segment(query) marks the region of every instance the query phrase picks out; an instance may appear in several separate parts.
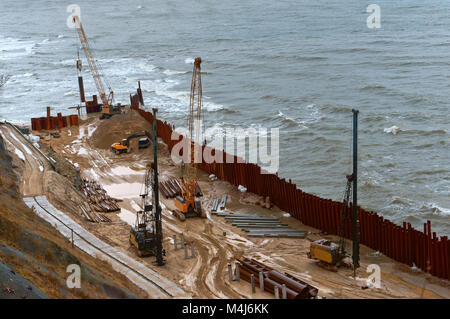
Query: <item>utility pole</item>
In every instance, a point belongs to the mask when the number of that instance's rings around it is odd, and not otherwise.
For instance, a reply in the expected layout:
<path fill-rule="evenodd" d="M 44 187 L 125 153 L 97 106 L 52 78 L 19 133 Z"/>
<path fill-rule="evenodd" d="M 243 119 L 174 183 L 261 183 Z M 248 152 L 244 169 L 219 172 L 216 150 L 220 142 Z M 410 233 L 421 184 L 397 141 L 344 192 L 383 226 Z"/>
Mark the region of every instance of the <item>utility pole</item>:
<path fill-rule="evenodd" d="M 358 228 L 357 194 L 357 136 L 358 126 L 357 128 L 358 115 L 359 111 L 352 108 L 353 116 L 353 214 L 352 223 L 353 245 L 353 251 L 352 255 L 353 265 L 354 277 L 356 277 L 356 270 L 359 266 L 359 235 Z"/>
<path fill-rule="evenodd" d="M 153 196 L 154 200 L 155 214 L 154 218 L 155 222 L 156 244 L 156 257 L 157 265 L 161 266 L 165 264 L 163 257 L 163 250 L 162 243 L 163 237 L 162 232 L 161 209 L 159 202 L 158 178 L 157 155 L 157 127 L 156 114 L 158 110 L 157 108 L 153 108 L 153 141 L 154 163 L 154 182 L 153 189 L 154 193 Z"/>

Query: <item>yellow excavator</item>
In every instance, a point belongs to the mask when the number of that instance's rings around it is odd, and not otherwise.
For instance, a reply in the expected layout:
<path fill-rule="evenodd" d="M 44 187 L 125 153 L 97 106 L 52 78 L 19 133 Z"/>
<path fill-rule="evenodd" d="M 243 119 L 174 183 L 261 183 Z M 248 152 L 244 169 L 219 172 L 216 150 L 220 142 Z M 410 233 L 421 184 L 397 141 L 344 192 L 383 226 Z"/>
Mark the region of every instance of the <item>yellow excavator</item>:
<path fill-rule="evenodd" d="M 183 221 L 187 218 L 194 217 L 200 217 L 205 218 L 206 216 L 204 209 L 202 208 L 200 200 L 196 198 L 197 192 L 197 169 L 194 162 L 194 149 L 194 137 L 196 140 L 197 144 L 200 144 L 200 125 L 202 106 L 202 95 L 201 72 L 200 63 L 201 65 L 201 58 L 197 57 L 194 62 L 193 74 L 191 83 L 190 104 L 190 109 L 188 121 L 189 129 L 189 135 L 188 140 L 190 148 L 190 157 L 184 164 L 183 175 L 180 179 L 181 192 L 180 196 L 175 197 L 174 202 L 176 207 L 175 214 L 179 219 Z M 196 131 L 194 136 L 194 126 Z"/>
<path fill-rule="evenodd" d="M 141 133 L 136 133 L 129 136 L 125 139 L 124 138 L 121 142 L 115 143 L 114 142 L 111 146 L 111 151 L 117 154 L 125 153 L 129 153 L 130 149 L 130 141 L 135 138 L 141 137 L 138 142 L 138 148 L 140 149 L 147 148 L 150 144 L 150 140 L 152 140 L 152 136 L 149 132 L 145 131 Z"/>

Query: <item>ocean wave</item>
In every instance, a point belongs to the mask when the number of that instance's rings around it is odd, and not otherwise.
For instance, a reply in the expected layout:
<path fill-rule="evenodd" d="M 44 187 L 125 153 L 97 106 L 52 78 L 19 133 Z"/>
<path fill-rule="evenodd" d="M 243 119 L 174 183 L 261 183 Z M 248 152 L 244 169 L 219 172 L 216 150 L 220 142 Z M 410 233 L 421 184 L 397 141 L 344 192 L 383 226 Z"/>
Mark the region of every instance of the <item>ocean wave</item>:
<path fill-rule="evenodd" d="M 359 89 L 364 90 L 381 90 L 386 88 L 385 86 L 381 85 L 367 85 Z"/>
<path fill-rule="evenodd" d="M 389 119 L 389 116 L 385 115 L 373 114 L 375 115 L 366 115 L 368 116 L 362 119 L 362 120 L 370 122 L 377 122 L 384 121 Z"/>
<path fill-rule="evenodd" d="M 353 108 L 344 106 L 326 105 L 328 106 L 324 106 L 328 109 L 330 109 L 330 113 L 345 114 L 351 114 Z"/>
<path fill-rule="evenodd" d="M 5 37 L 0 35 L 0 52 L 2 52 L 0 59 L 6 60 L 8 59 L 12 59 L 34 54 L 34 49 L 36 42 L 24 40 L 19 39 L 10 37 Z"/>
<path fill-rule="evenodd" d="M 399 197 L 397 196 L 393 196 L 391 200 L 390 205 L 399 206 L 411 206 L 409 207 L 415 206 L 415 203 L 411 200 L 404 198 Z"/>
<path fill-rule="evenodd" d="M 178 71 L 167 69 L 163 71 L 163 73 L 169 76 L 174 75 L 186 74 L 189 72 L 185 71 Z"/>
<path fill-rule="evenodd" d="M 407 130 L 407 132 L 415 134 L 418 134 L 426 136 L 438 134 L 439 135 L 447 134 L 447 130 L 443 129 L 432 129 L 430 130 Z"/>
<path fill-rule="evenodd" d="M 25 78 L 30 77 L 36 74 L 29 72 L 27 72 L 23 74 L 13 75 L 12 78 Z"/>
<path fill-rule="evenodd" d="M 449 173 L 449 171 L 444 169 L 439 169 L 435 170 L 430 170 L 416 171 L 415 174 L 418 175 L 427 175 L 442 174 Z"/>
<path fill-rule="evenodd" d="M 397 126 L 394 125 L 388 128 L 384 128 L 384 132 L 389 134 L 396 135 L 398 135 L 396 134 L 402 130 Z"/>
<path fill-rule="evenodd" d="M 225 107 L 223 105 L 211 102 L 203 102 L 203 109 L 207 110 L 209 112 L 215 112 L 221 110 L 223 110 Z"/>
<path fill-rule="evenodd" d="M 292 118 L 287 116 L 280 110 L 278 110 L 278 112 L 277 116 L 283 120 L 290 123 L 297 124 L 299 124 Z"/>
<path fill-rule="evenodd" d="M 450 214 L 450 209 L 438 206 L 437 204 L 433 203 L 427 203 L 422 206 L 422 210 L 430 210 L 433 212 L 431 213 L 437 214 L 443 216 L 449 216 Z"/>
<path fill-rule="evenodd" d="M 187 64 L 193 64 L 194 62 L 194 58 L 186 58 L 184 62 Z"/>
<path fill-rule="evenodd" d="M 437 135 L 443 135 L 447 134 L 447 130 L 443 129 L 433 129 L 429 130 L 413 129 L 402 129 L 395 125 L 392 126 L 387 128 L 383 128 L 385 133 L 389 133 L 395 135 L 400 132 L 402 132 L 410 134 L 415 134 L 424 136 Z"/>
<path fill-rule="evenodd" d="M 178 91 L 172 89 L 180 83 L 175 80 L 162 80 L 158 79 L 158 80 L 151 81 L 147 80 L 141 81 L 144 92 L 153 93 L 160 97 L 159 102 L 164 102 L 165 105 L 168 106 L 168 110 L 174 112 L 178 112 L 187 113 L 189 108 L 188 108 L 190 101 L 190 92 L 186 91 Z M 203 95 L 203 110 L 210 112 L 214 112 L 227 109 L 224 105 L 212 102 L 209 97 Z M 151 97 L 152 100 L 155 97 Z M 169 98 L 165 101 L 163 100 Z"/>
<path fill-rule="evenodd" d="M 307 129 L 309 128 L 300 121 L 298 121 L 290 117 L 285 115 L 281 110 L 278 110 L 278 112 L 277 117 L 284 123 L 289 127 L 298 127 L 302 129 L 302 130 Z"/>
<path fill-rule="evenodd" d="M 293 56 L 292 58 L 297 61 L 324 61 L 328 60 L 328 57 L 316 56 Z"/>
<path fill-rule="evenodd" d="M 69 91 L 64 93 L 64 96 L 78 96 L 79 92 L 75 90 L 71 90 Z"/>

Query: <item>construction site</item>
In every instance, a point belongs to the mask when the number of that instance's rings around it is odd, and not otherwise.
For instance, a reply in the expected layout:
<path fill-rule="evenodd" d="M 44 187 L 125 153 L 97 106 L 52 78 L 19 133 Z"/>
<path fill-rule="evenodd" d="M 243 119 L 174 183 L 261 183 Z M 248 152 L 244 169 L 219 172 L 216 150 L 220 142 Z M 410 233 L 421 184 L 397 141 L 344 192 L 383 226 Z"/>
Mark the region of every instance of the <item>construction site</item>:
<path fill-rule="evenodd" d="M 56 286 L 51 289 L 29 272 L 15 271 L 34 284 L 36 290 L 51 298 L 125 298 L 128 294 L 138 298 L 291 299 L 339 299 L 450 298 L 450 249 L 448 238 L 432 232 L 430 221 L 425 223 L 423 231 L 415 229 L 408 223 L 397 225 L 374 212 L 365 210 L 357 204 L 357 144 L 358 116 L 365 116 L 353 109 L 353 137 L 353 170 L 343 182 L 343 201 L 334 201 L 303 192 L 292 182 L 275 174 L 264 174 L 259 166 L 205 145 L 195 124 L 202 119 L 202 89 L 208 85 L 202 82 L 202 69 L 209 66 L 199 57 L 194 60 L 192 74 L 186 75 L 186 87 L 190 87 L 190 103 L 186 105 L 188 134 L 183 137 L 172 124 L 159 117 L 158 106 L 144 98 L 140 82 L 130 96 L 130 103 L 125 105 L 114 104 L 114 91 L 105 85 L 81 22 L 75 16 L 74 21 L 88 66 L 97 89 L 91 101 L 86 100 L 82 74 L 78 75 L 79 105 L 70 107 L 73 114 L 52 116 L 48 106 L 46 116 L 31 119 L 29 125 L 19 126 L 6 121 L 0 123 L 0 150 L 4 153 L 2 162 L 2 225 L 21 222 L 11 211 L 10 201 L 20 203 L 20 209 L 33 218 L 27 227 L 32 228 L 34 218 L 45 221 L 47 234 L 66 251 L 77 256 L 77 260 L 97 270 L 126 292 L 112 294 L 102 290 L 95 295 L 66 295 Z M 231 157 L 232 161 L 194 162 L 197 147 L 222 159 Z M 21 261 L 0 249 L 0 259 L 9 265 L 20 265 Z M 185 142 L 187 154 L 178 154 L 180 161 L 173 161 L 173 147 Z M 20 236 L 9 234 L 2 226 L 0 237 L 11 246 Z M 13 287 L 2 287 L 4 296 L 19 297 Z M 80 73 L 83 67 L 80 56 L 75 66 Z M 63 262 L 56 271 L 65 272 Z"/>

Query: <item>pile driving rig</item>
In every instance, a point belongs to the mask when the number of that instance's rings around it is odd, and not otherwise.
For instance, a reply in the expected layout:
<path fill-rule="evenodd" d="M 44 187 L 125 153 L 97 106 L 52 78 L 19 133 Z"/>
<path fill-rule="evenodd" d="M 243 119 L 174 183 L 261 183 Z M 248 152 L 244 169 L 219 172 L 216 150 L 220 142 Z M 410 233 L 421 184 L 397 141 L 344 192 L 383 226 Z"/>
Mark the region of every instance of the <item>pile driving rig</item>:
<path fill-rule="evenodd" d="M 142 211 L 137 212 L 135 226 L 131 228 L 129 240 L 131 245 L 136 248 L 138 256 L 145 256 L 152 255 L 156 256 L 157 265 L 164 265 L 165 263 L 163 256 L 165 256 L 165 251 L 162 246 L 162 224 L 161 207 L 159 203 L 158 176 L 157 153 L 157 146 L 156 115 L 157 109 L 153 107 L 153 133 L 154 161 L 147 168 L 144 183 L 145 189 L 142 195 Z M 151 198 L 148 197 L 151 193 Z"/>
<path fill-rule="evenodd" d="M 189 158 L 184 164 L 183 175 L 180 179 L 180 183 L 182 191 L 180 196 L 175 197 L 174 202 L 176 207 L 175 214 L 179 219 L 183 221 L 187 218 L 194 217 L 199 217 L 206 218 L 206 214 L 201 205 L 201 201 L 196 198 L 197 192 L 197 169 L 195 165 L 195 143 L 200 146 L 200 124 L 202 108 L 202 94 L 201 71 L 200 65 L 202 61 L 200 57 L 197 57 L 194 62 L 193 74 L 191 83 L 190 104 L 190 108 L 188 121 L 189 133 L 188 141 L 190 154 Z"/>

